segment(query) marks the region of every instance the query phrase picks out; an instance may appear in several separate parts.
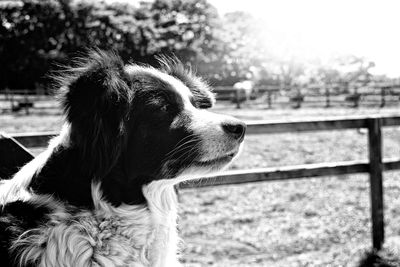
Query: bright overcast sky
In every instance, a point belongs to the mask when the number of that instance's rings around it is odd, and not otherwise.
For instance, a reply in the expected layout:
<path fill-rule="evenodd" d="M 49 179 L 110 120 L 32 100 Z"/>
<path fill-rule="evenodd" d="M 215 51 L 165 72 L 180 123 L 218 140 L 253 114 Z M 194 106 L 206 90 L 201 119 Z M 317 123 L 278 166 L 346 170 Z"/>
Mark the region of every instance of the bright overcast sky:
<path fill-rule="evenodd" d="M 308 59 L 319 58 L 326 60 L 333 55 L 352 54 L 365 57 L 375 62 L 376 66 L 374 72 L 400 77 L 400 0 L 258 0 L 207 0 L 216 7 L 221 14 L 237 10 L 246 11 L 263 20 L 263 24 L 269 40 L 266 41 L 268 47 L 285 57 L 292 57 L 300 59 Z"/>

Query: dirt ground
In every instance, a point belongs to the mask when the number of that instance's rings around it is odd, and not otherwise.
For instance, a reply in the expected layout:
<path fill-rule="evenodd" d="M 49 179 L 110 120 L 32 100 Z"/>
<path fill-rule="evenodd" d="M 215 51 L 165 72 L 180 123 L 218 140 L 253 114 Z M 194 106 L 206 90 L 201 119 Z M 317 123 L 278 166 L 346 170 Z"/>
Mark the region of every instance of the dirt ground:
<path fill-rule="evenodd" d="M 359 174 L 285 181 L 255 183 L 242 185 L 209 187 L 201 189 L 188 189 L 180 191 L 180 232 L 185 244 L 182 253 L 185 266 L 280 266 L 284 267 L 297 266 L 354 266 L 371 245 L 368 176 Z M 242 154 L 232 165 L 232 169 L 242 169 L 299 164 L 363 159 L 367 159 L 367 133 L 359 130 L 336 131 L 292 134 L 279 134 L 247 136 Z M 304 118 L 364 114 L 400 115 L 400 107 L 385 108 L 299 109 L 273 110 L 249 108 L 238 110 L 231 106 L 219 105 L 213 110 L 219 113 L 228 113 L 245 120 L 296 120 Z M 400 251 L 400 172 L 386 172 L 384 177 L 386 238 L 385 245 L 386 250 Z M 60 129 L 62 121 L 59 115 L 33 115 L 29 116 L 1 114 L 0 119 L 0 131 L 8 132 L 47 131 Z M 400 157 L 400 127 L 390 127 L 383 130 L 384 157 Z"/>
<path fill-rule="evenodd" d="M 362 174 L 287 181 L 265 182 L 242 185 L 186 190 L 181 193 L 182 208 L 181 227 L 186 246 L 184 259 L 189 263 L 196 263 L 201 266 L 355 266 L 363 254 L 371 247 L 368 176 Z M 345 130 L 325 132 L 247 136 L 242 154 L 232 166 L 233 169 L 241 169 L 311 163 L 367 159 L 368 155 L 366 131 Z M 369 114 L 399 115 L 400 109 L 354 109 L 331 110 L 327 109 L 299 110 L 250 110 L 220 109 L 225 112 L 247 120 L 265 119 L 270 120 L 293 120 L 306 118 Z M 400 189 L 399 172 L 387 172 L 384 177 L 385 197 L 386 249 L 400 251 L 400 202 L 399 197 Z M 400 157 L 400 127 L 384 128 L 383 137 L 384 157 Z"/>

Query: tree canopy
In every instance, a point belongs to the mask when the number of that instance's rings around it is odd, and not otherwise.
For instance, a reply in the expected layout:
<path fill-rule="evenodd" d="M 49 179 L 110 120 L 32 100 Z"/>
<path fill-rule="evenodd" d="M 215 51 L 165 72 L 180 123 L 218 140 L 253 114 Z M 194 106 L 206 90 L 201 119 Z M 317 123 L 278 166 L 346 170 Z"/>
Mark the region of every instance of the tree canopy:
<path fill-rule="evenodd" d="M 215 38 L 216 21 L 218 17 L 216 10 L 204 0 L 200 1 L 158 0 L 151 3 L 144 3 L 138 7 L 119 3 L 106 4 L 106 2 L 62 0 L 22 0 L 20 1 L 0 1 L 0 69 L 2 76 L 0 83 L 0 88 L 8 87 L 13 88 L 33 88 L 33 87 L 47 84 L 46 73 L 60 64 L 65 64 L 66 60 L 83 52 L 89 48 L 95 47 L 117 51 L 126 60 L 135 61 L 154 64 L 156 54 L 174 54 L 184 62 L 202 63 L 207 61 L 215 50 L 216 43 Z"/>
<path fill-rule="evenodd" d="M 127 3 L 113 3 L 100 1 L 76 0 L 0 0 L 0 89 L 4 88 L 33 89 L 39 87 L 48 87 L 49 80 L 46 75 L 58 66 L 68 64 L 69 60 L 93 47 L 117 51 L 125 61 L 135 61 L 154 65 L 156 56 L 160 54 L 177 56 L 184 64 L 190 64 L 201 75 L 205 77 L 215 85 L 232 85 L 240 80 L 250 79 L 261 84 L 279 82 L 289 86 L 302 80 L 308 74 L 305 64 L 290 60 L 277 59 L 269 55 L 264 42 L 269 39 L 262 34 L 261 24 L 249 14 L 242 12 L 234 12 L 220 16 L 215 8 L 205 0 L 156 0 L 152 2 L 142 2 L 137 7 Z M 341 67 L 323 66 L 314 67 L 313 76 L 307 78 L 312 81 L 335 82 L 342 79 L 351 81 L 368 78 L 369 70 L 373 65 L 358 57 L 339 59 L 337 66 L 349 65 L 359 67 L 348 72 Z"/>

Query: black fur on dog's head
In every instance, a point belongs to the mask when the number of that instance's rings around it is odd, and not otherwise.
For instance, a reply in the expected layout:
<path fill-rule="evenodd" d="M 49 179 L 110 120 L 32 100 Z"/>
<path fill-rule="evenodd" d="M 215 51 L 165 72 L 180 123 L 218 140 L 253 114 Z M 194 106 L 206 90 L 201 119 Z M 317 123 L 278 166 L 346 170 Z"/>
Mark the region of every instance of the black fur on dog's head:
<path fill-rule="evenodd" d="M 180 62 L 174 59 L 160 58 L 160 69 L 133 64 L 125 66 L 119 57 L 112 53 L 94 51 L 76 68 L 69 71 L 70 75 L 59 79 L 62 83 L 60 95 L 67 122 L 70 126 L 69 143 L 58 151 L 73 151 L 73 159 L 66 159 L 61 162 L 70 162 L 68 169 L 76 169 L 78 172 L 67 176 L 79 177 L 75 187 L 80 188 L 79 182 L 85 183 L 100 182 L 105 197 L 115 205 L 122 203 L 133 203 L 143 200 L 138 196 L 143 185 L 158 179 L 174 179 L 178 182 L 202 174 L 207 174 L 213 171 L 219 170 L 228 164 L 238 152 L 245 130 L 245 125 L 236 119 L 206 111 L 214 104 L 214 98 L 207 85 L 192 73 L 186 70 Z"/>

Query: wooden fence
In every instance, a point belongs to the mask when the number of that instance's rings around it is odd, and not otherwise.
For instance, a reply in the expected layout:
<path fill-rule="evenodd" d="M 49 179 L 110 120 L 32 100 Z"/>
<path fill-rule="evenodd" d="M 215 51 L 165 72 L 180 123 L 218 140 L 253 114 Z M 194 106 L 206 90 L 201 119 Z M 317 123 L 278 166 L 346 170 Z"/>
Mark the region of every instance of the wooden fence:
<path fill-rule="evenodd" d="M 297 94 L 288 95 L 285 97 L 280 94 L 281 92 L 285 92 L 281 86 L 272 86 L 256 88 L 250 92 L 246 92 L 242 89 L 236 89 L 232 87 L 215 87 L 213 91 L 216 95 L 217 99 L 222 100 L 229 100 L 235 103 L 237 108 L 241 108 L 242 104 L 248 100 L 252 99 L 256 99 L 262 96 L 268 108 L 272 108 L 273 104 L 289 104 L 295 108 L 300 108 L 303 103 L 322 105 L 327 108 L 332 107 L 334 103 L 339 104 L 351 105 L 353 107 L 359 107 L 361 102 L 371 103 L 384 107 L 389 103 L 396 104 L 400 103 L 400 85 L 382 85 L 369 88 L 368 92 L 356 92 L 345 94 L 338 94 L 333 92 L 332 88 L 326 87 L 323 94 L 321 88 L 317 88 L 317 92 L 312 93 L 312 90 L 303 89 L 304 93 L 300 93 L 300 87 Z"/>
<path fill-rule="evenodd" d="M 328 87 L 323 88 L 319 87 L 311 87 L 300 93 L 300 87 L 297 94 L 283 96 L 281 92 L 288 92 L 282 86 L 276 85 L 265 85 L 261 87 L 257 87 L 250 91 L 235 88 L 231 86 L 217 86 L 213 90 L 218 100 L 227 100 L 233 102 L 238 109 L 248 100 L 261 99 L 262 104 L 266 104 L 269 109 L 274 106 L 289 105 L 295 108 L 299 108 L 304 104 L 322 106 L 327 108 L 336 105 L 341 105 L 357 107 L 363 102 L 384 107 L 389 103 L 396 104 L 400 104 L 400 85 L 381 85 L 369 88 L 368 92 L 355 92 L 347 94 L 335 94 L 332 88 Z M 26 89 L 14 90 L 5 89 L 7 90 L 0 90 L 0 111 L 7 111 L 18 112 L 22 110 L 28 115 L 31 110 L 53 112 L 60 109 L 54 97 L 43 90 L 30 90 Z"/>
<path fill-rule="evenodd" d="M 382 159 L 382 127 L 389 126 L 400 126 L 400 116 L 392 117 L 375 116 L 363 117 L 358 116 L 356 117 L 326 118 L 322 120 L 315 120 L 284 122 L 269 122 L 263 121 L 249 122 L 247 133 L 251 135 L 264 134 L 296 132 L 339 130 L 364 128 L 368 129 L 368 137 L 369 159 L 361 161 L 350 161 L 312 164 L 245 170 L 237 170 L 227 171 L 216 176 L 212 176 L 212 182 L 208 183 L 190 182 L 181 184 L 180 188 L 190 188 L 234 184 L 279 180 L 283 180 L 334 175 L 361 173 L 369 173 L 372 229 L 372 239 L 374 248 L 380 250 L 384 241 L 383 185 L 382 186 L 383 171 L 390 170 L 400 169 L 400 158 L 390 159 Z M 49 139 L 57 133 L 50 132 L 49 133 L 25 134 L 17 134 L 12 136 L 19 142 L 26 147 L 42 147 L 46 146 Z"/>

